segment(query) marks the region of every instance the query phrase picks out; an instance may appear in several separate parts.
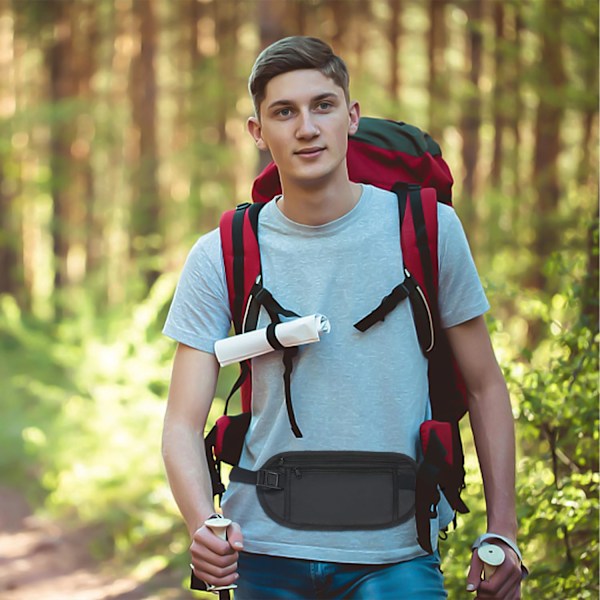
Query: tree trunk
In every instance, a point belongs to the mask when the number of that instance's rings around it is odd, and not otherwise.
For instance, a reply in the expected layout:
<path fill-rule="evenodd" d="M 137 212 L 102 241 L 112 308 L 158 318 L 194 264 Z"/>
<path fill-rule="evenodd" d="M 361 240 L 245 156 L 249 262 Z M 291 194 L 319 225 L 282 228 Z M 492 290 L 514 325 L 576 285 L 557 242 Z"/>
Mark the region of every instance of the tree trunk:
<path fill-rule="evenodd" d="M 462 159 L 464 171 L 461 212 L 470 228 L 474 230 L 476 214 L 474 201 L 476 196 L 477 169 L 480 147 L 481 101 L 479 87 L 482 59 L 482 3 L 478 0 L 467 0 L 464 5 L 468 18 L 467 50 L 465 54 L 466 66 L 468 73 L 467 96 L 463 104 L 464 110 L 461 120 L 461 125 L 463 141 L 462 150 Z"/>
<path fill-rule="evenodd" d="M 504 151 L 504 135 L 506 124 L 506 105 L 507 63 L 505 53 L 507 44 L 504 19 L 504 0 L 494 0 L 493 8 L 494 37 L 495 45 L 494 54 L 495 74 L 492 98 L 492 104 L 494 131 L 493 150 L 490 177 L 492 185 L 496 190 L 501 190 L 503 182 L 502 176 Z"/>
<path fill-rule="evenodd" d="M 597 48 L 588 47 L 579 51 L 577 58 L 580 66 L 582 79 L 586 84 L 585 94 L 580 101 L 583 130 L 580 157 L 577 168 L 577 181 L 579 185 L 586 185 L 597 186 L 598 140 L 598 125 L 597 121 L 598 111 L 598 52 Z M 596 46 L 598 41 L 598 33 L 597 28 L 593 39 Z"/>
<path fill-rule="evenodd" d="M 6 191 L 9 185 L 5 176 L 5 168 L 6 156 L 0 158 L 0 229 L 1 233 L 0 238 L 0 294 L 9 294 L 16 298 L 20 296 L 19 292 L 23 289 L 22 284 L 21 262 L 19 258 L 19 240 L 17 222 L 17 212 L 14 206 L 14 195 Z"/>
<path fill-rule="evenodd" d="M 20 225 L 20 216 L 14 201 L 18 185 L 13 176 L 10 180 L 5 176 L 7 163 L 16 161 L 11 155 L 10 147 L 2 146 L 0 151 L 0 294 L 9 294 L 18 299 L 20 304 L 24 307 L 25 301 L 23 294 L 25 290 L 23 278 L 22 251 L 19 233 Z M 10 19 L 4 19 L 0 27 L 0 46 L 6 50 L 0 54 L 0 118 L 12 118 L 16 108 L 14 66 L 14 28 Z M 9 8 L 5 0 L 0 1 L 0 16 L 8 12 Z"/>
<path fill-rule="evenodd" d="M 327 0 L 326 4 L 331 12 L 331 18 L 334 24 L 335 29 L 331 37 L 331 45 L 336 53 L 341 56 L 344 56 L 344 38 L 348 31 L 351 14 L 347 6 L 344 2 L 340 2 L 336 0 Z"/>
<path fill-rule="evenodd" d="M 446 124 L 445 113 L 449 95 L 448 90 L 446 73 L 445 54 L 447 39 L 445 19 L 447 0 L 429 0 L 429 20 L 430 24 L 428 38 L 429 78 L 428 131 L 434 139 L 441 140 L 443 129 Z"/>
<path fill-rule="evenodd" d="M 356 0 L 356 23 L 353 37 L 355 41 L 355 47 L 356 77 L 363 75 L 365 68 L 365 51 L 367 44 L 368 36 L 364 24 L 369 22 L 373 17 L 369 0 Z"/>
<path fill-rule="evenodd" d="M 582 284 L 581 298 L 582 302 L 582 313 L 587 325 L 591 331 L 597 334 L 599 330 L 599 304 L 598 291 L 600 287 L 599 262 L 599 220 L 597 214 L 592 218 L 587 231 L 586 242 L 588 265 Z"/>
<path fill-rule="evenodd" d="M 577 181 L 580 186 L 589 185 L 596 185 L 594 174 L 596 171 L 598 140 L 597 135 L 594 135 L 594 131 L 598 132 L 597 118 L 598 114 L 597 110 L 591 108 L 586 110 L 582 115 L 582 122 L 583 136 L 581 144 L 581 154 L 577 169 Z"/>
<path fill-rule="evenodd" d="M 309 35 L 308 17 L 308 13 L 311 8 L 304 2 L 294 2 L 293 6 L 295 10 L 295 14 L 292 21 L 296 24 L 297 31 L 299 35 Z"/>
<path fill-rule="evenodd" d="M 546 283 L 543 267 L 550 255 L 558 246 L 558 233 L 555 219 L 560 196 L 558 161 L 561 148 L 560 130 L 564 109 L 564 86 L 566 79 L 564 68 L 561 27 L 564 14 L 562 0 L 545 0 L 541 17 L 541 55 L 546 58 L 537 75 L 539 82 L 537 92 L 539 101 L 535 124 L 535 142 L 533 162 L 533 177 L 537 216 L 535 240 L 532 248 L 536 257 L 534 270 L 531 274 L 531 284 L 538 289 L 543 289 Z"/>
<path fill-rule="evenodd" d="M 77 96 L 78 76 L 75 59 L 76 53 L 73 41 L 72 21 L 70 12 L 72 5 L 58 0 L 48 0 L 45 5 L 46 13 L 54 25 L 54 37 L 46 54 L 46 60 L 50 81 L 50 96 L 55 113 L 51 121 L 50 132 L 50 151 L 51 191 L 53 203 L 52 232 L 54 258 L 55 262 L 54 285 L 56 293 L 56 315 L 59 319 L 64 309 L 63 295 L 59 293 L 70 283 L 69 258 L 72 236 L 75 229 L 74 209 L 78 200 L 73 193 L 73 187 L 76 180 L 76 174 L 71 154 L 71 148 L 76 138 L 76 123 L 72 114 L 65 118 L 65 106 Z"/>
<path fill-rule="evenodd" d="M 402 28 L 401 24 L 402 4 L 402 0 L 389 0 L 390 18 L 388 33 L 389 35 L 390 59 L 390 72 L 388 94 L 391 101 L 397 101 L 400 90 L 400 52 Z"/>
<path fill-rule="evenodd" d="M 157 36 L 154 0 L 133 0 L 133 11 L 139 22 L 140 52 L 132 59 L 129 87 L 133 124 L 138 141 L 138 161 L 134 168 L 132 177 L 133 197 L 132 231 L 133 237 L 133 255 L 138 261 L 139 270 L 149 288 L 161 272 L 156 263 L 162 245 L 160 195 L 158 176 L 159 160 L 158 156 L 156 120 L 157 90 L 155 63 Z"/>
<path fill-rule="evenodd" d="M 523 7 L 519 4 L 515 4 L 511 9 L 510 13 L 506 12 L 512 16 L 513 37 L 510 41 L 513 48 L 511 55 L 508 57 L 509 63 L 506 70 L 511 74 L 508 78 L 506 99 L 507 103 L 507 132 L 510 132 L 512 145 L 508 160 L 509 165 L 508 169 L 511 174 L 513 188 L 512 192 L 513 198 L 520 199 L 523 193 L 522 186 L 522 174 L 521 153 L 522 138 L 520 130 L 520 119 L 524 112 L 523 103 L 521 96 L 521 83 L 523 79 L 523 66 L 521 56 L 522 34 L 525 27 L 521 13 Z M 518 229 L 523 204 L 518 201 L 513 203 L 511 220 L 513 228 Z"/>
<path fill-rule="evenodd" d="M 101 221 L 98 217 L 98 210 L 94 187 L 94 174 L 90 158 L 94 132 L 89 130 L 80 130 L 78 136 L 78 145 L 77 156 L 80 167 L 82 180 L 81 187 L 83 191 L 85 216 L 85 225 L 82 229 L 82 234 L 85 238 L 80 242 L 85 252 L 85 263 L 84 267 L 86 275 L 101 268 L 103 235 Z M 85 13 L 86 31 L 79 30 L 80 49 L 78 53 L 79 67 L 79 97 L 89 105 L 93 102 L 92 98 L 91 81 L 97 69 L 95 51 L 100 41 L 100 37 L 97 24 L 96 3 L 82 3 L 79 8 L 81 13 Z"/>
<path fill-rule="evenodd" d="M 228 144 L 228 137 L 226 127 L 229 117 L 235 109 L 236 91 L 235 81 L 237 37 L 239 9 L 237 0 L 230 0 L 226 2 L 216 3 L 216 36 L 220 50 L 217 55 L 217 60 L 220 73 L 228 75 L 219 79 L 220 93 L 217 116 L 217 126 L 219 133 L 220 144 Z"/>

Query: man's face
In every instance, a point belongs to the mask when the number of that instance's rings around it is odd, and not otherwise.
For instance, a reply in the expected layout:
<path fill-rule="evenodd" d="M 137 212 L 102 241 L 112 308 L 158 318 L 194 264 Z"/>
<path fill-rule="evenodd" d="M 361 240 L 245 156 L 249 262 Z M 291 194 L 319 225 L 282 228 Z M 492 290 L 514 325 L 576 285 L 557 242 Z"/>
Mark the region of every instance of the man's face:
<path fill-rule="evenodd" d="M 345 176 L 347 143 L 348 135 L 354 133 L 358 127 L 359 109 L 357 102 L 347 103 L 342 89 L 318 70 L 308 69 L 288 72 L 273 78 L 266 86 L 265 97 L 260 106 L 260 118 L 250 118 L 248 124 L 249 130 L 261 150 L 269 150 L 278 167 L 282 183 L 310 187 L 340 175 Z"/>

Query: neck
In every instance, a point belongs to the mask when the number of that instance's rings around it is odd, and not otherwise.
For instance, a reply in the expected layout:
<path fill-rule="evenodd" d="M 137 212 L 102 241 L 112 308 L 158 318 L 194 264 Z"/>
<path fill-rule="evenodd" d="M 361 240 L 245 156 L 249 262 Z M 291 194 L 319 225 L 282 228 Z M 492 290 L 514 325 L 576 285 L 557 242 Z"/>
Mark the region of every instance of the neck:
<path fill-rule="evenodd" d="M 304 185 L 297 185 L 289 181 L 282 181 L 283 196 L 278 203 L 278 207 L 285 216 L 296 223 L 313 226 L 326 224 L 339 218 L 350 212 L 359 201 L 362 191 L 361 186 L 346 179 L 333 186 L 330 181 L 325 187 L 315 183 L 310 186 Z"/>

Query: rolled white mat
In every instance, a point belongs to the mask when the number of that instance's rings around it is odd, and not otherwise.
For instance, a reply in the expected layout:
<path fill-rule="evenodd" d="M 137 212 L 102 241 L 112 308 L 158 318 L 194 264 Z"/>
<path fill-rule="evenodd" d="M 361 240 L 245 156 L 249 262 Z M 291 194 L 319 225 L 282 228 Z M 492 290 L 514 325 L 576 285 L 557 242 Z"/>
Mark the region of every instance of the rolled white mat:
<path fill-rule="evenodd" d="M 214 347 L 216 356 L 221 366 L 224 366 L 263 355 L 274 350 L 267 338 L 267 328 L 262 328 L 257 330 L 233 336 L 217 341 Z M 283 347 L 290 347 L 319 342 L 321 333 L 328 333 L 330 329 L 330 323 L 326 315 L 314 314 L 277 324 L 274 329 L 274 333 L 277 340 Z"/>

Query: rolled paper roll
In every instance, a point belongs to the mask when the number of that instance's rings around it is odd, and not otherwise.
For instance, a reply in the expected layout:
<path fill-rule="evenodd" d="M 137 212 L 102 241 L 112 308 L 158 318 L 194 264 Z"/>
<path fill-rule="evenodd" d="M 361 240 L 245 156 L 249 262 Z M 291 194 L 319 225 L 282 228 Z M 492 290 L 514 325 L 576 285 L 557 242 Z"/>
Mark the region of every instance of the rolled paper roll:
<path fill-rule="evenodd" d="M 226 540 L 226 532 L 227 528 L 232 522 L 231 520 L 223 517 L 213 517 L 206 520 L 205 525 L 216 535 L 221 539 Z M 231 584 L 227 586 L 213 586 L 207 583 L 207 591 L 216 592 L 223 590 L 234 589 L 238 587 L 234 584 Z"/>
<path fill-rule="evenodd" d="M 274 334 L 275 342 L 284 347 L 289 347 L 318 342 L 322 333 L 327 333 L 331 330 L 329 320 L 324 315 L 315 314 L 277 324 L 272 328 L 263 328 L 229 337 L 216 342 L 214 347 L 216 356 L 221 366 L 226 366 L 233 363 L 249 359 L 269 353 L 275 349 L 269 338 Z"/>
<path fill-rule="evenodd" d="M 484 544 L 477 549 L 478 555 L 483 562 L 484 574 L 484 580 L 489 580 L 497 569 L 505 560 L 505 551 L 500 547 L 493 544 Z"/>

